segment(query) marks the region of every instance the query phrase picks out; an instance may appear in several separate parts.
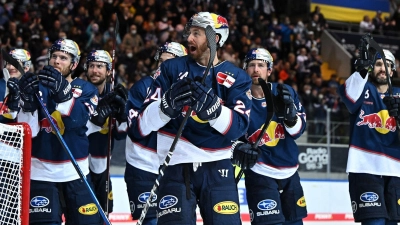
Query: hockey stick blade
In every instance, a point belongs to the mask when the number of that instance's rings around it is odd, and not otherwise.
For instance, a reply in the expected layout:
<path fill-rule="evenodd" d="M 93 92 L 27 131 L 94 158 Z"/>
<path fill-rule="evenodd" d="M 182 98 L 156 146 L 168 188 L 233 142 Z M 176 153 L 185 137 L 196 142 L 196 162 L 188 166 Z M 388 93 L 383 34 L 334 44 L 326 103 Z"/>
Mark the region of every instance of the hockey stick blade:
<path fill-rule="evenodd" d="M 22 75 L 26 73 L 25 72 L 21 65 L 17 60 L 12 57 L 3 49 L 1 49 L 1 53 L 3 57 L 3 60 L 8 63 L 9 63 L 17 69 Z"/>
<path fill-rule="evenodd" d="M 378 52 L 382 58 L 383 62 L 384 62 L 386 77 L 388 85 L 388 92 L 390 96 L 393 96 L 392 86 L 388 69 L 386 62 L 386 58 L 384 54 L 383 49 L 374 39 L 370 38 L 365 38 L 365 39 L 369 45 L 369 48 L 371 48 L 371 47 L 376 50 L 377 54 Z"/>
<path fill-rule="evenodd" d="M 22 76 L 25 72 L 20 63 L 15 59 L 11 56 L 2 48 L 1 51 L 1 55 L 3 60 L 8 63 L 15 67 L 21 74 Z M 4 99 L 2 104 L 0 108 L 0 113 L 3 113 L 6 103 L 8 100 L 8 96 L 9 90 L 6 84 L 6 91 L 5 89 Z M 8 71 L 4 66 L 3 68 L 3 78 L 7 85 L 7 82 L 10 77 L 10 75 Z"/>
<path fill-rule="evenodd" d="M 164 175 L 165 170 L 168 166 L 176 146 L 181 136 L 186 123 L 192 112 L 192 107 L 189 107 L 183 120 L 180 125 L 172 144 L 169 150 L 162 166 L 160 170 L 159 169 L 159 174 L 153 186 L 149 196 L 146 201 L 146 203 L 141 213 L 141 215 L 136 225 L 142 225 L 144 219 L 146 215 L 150 205 L 150 201 L 155 194 L 158 188 L 160 180 Z M 201 83 L 204 84 L 206 78 L 215 58 L 216 52 L 216 35 L 212 27 L 209 25 L 205 28 L 205 32 L 207 40 L 207 45 L 210 50 L 210 57 L 207 66 L 203 75 Z"/>
<path fill-rule="evenodd" d="M 255 143 L 253 143 L 252 147 L 253 149 L 257 149 L 261 140 L 265 133 L 274 115 L 274 103 L 271 90 L 272 88 L 272 84 L 268 85 L 262 78 L 258 78 L 258 81 L 263 91 L 267 106 L 266 107 L 266 114 L 267 114 L 265 122 L 262 129 L 257 138 Z M 237 185 L 243 175 L 244 171 L 243 169 L 240 169 L 238 175 L 235 180 Z"/>

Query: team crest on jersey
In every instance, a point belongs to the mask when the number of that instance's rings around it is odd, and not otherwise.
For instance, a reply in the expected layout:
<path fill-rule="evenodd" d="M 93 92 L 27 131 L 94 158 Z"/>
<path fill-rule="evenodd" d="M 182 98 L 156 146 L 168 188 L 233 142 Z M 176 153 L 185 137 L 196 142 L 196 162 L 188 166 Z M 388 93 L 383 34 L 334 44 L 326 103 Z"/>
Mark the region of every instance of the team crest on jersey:
<path fill-rule="evenodd" d="M 252 100 L 252 96 L 250 88 L 246 93 L 246 96 L 251 100 Z"/>
<path fill-rule="evenodd" d="M 96 94 L 95 96 L 93 96 L 90 100 L 90 102 L 94 105 L 98 105 L 98 98 Z"/>
<path fill-rule="evenodd" d="M 225 73 L 219 72 L 218 72 L 216 76 L 216 81 L 217 79 L 218 84 L 222 85 L 228 88 L 229 88 L 234 84 L 235 80 L 236 79 L 232 77 Z"/>
<path fill-rule="evenodd" d="M 79 98 L 82 94 L 82 89 L 76 88 L 72 88 L 73 97 L 75 98 Z"/>

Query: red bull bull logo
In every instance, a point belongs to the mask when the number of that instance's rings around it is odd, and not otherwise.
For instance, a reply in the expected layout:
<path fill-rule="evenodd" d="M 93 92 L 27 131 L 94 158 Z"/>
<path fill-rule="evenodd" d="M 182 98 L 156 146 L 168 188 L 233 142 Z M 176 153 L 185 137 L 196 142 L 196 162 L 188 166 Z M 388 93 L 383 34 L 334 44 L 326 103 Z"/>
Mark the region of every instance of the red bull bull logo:
<path fill-rule="evenodd" d="M 212 13 L 211 16 L 214 22 L 214 26 L 216 29 L 223 28 L 229 28 L 227 19 L 222 16 L 218 15 Z"/>
<path fill-rule="evenodd" d="M 387 110 L 382 110 L 377 113 L 367 114 L 369 115 L 364 115 L 365 113 L 362 109 L 360 112 L 359 118 L 362 119 L 355 124 L 359 126 L 367 125 L 369 128 L 377 130 L 380 133 L 385 134 L 389 132 L 395 132 L 396 130 L 396 121 L 394 117 L 390 117 Z"/>
<path fill-rule="evenodd" d="M 278 143 L 280 139 L 285 139 L 285 129 L 283 125 L 274 121 L 271 121 L 266 131 L 260 140 L 259 146 L 265 145 L 270 146 L 276 146 Z M 258 129 L 252 134 L 246 139 L 248 139 L 250 143 L 255 143 L 261 132 L 262 128 L 262 127 Z"/>
<path fill-rule="evenodd" d="M 50 133 L 54 130 L 52 129 L 50 121 L 46 118 L 45 118 L 40 121 L 41 129 L 41 130 L 45 130 L 45 132 Z M 59 129 L 58 124 L 55 118 L 51 117 L 51 118 L 58 129 Z"/>

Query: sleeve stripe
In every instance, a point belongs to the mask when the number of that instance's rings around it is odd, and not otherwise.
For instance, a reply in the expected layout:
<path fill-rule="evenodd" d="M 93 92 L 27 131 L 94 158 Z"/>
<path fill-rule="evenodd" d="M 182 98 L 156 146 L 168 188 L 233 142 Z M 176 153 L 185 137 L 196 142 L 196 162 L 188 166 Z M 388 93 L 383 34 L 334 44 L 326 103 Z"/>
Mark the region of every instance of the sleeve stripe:
<path fill-rule="evenodd" d="M 222 134 L 224 135 L 228 132 L 231 127 L 232 123 L 232 116 L 233 118 L 232 112 L 230 109 L 224 106 L 222 106 L 222 108 L 220 116 L 218 118 L 209 121 L 211 126 L 212 127 Z"/>
<path fill-rule="evenodd" d="M 300 133 L 302 129 L 303 121 L 297 114 L 297 118 L 298 117 L 296 124 L 292 127 L 290 128 L 285 125 L 286 130 L 290 135 L 294 136 Z"/>
<path fill-rule="evenodd" d="M 75 98 L 74 97 L 69 100 L 58 104 L 56 108 L 56 110 L 60 112 L 62 116 L 69 116 L 73 108 L 75 102 Z"/>

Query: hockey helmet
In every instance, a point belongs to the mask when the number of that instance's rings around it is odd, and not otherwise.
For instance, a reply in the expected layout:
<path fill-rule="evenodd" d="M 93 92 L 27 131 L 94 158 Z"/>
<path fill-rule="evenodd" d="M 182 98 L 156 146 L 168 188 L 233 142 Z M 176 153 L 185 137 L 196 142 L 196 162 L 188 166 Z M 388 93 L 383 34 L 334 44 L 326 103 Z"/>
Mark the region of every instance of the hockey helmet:
<path fill-rule="evenodd" d="M 106 63 L 107 67 L 107 70 L 111 70 L 112 68 L 112 59 L 110 55 L 107 51 L 103 50 L 92 50 L 88 55 L 86 61 L 86 62 L 84 65 L 84 69 L 87 70 L 88 68 L 88 63 L 94 61 L 98 62 L 102 62 Z"/>
<path fill-rule="evenodd" d="M 383 52 L 387 61 L 388 59 L 391 63 L 391 67 L 393 71 L 396 71 L 395 58 L 393 54 L 388 50 L 387 49 L 383 49 Z M 378 52 L 377 57 L 377 59 L 381 59 L 382 58 L 380 54 Z"/>
<path fill-rule="evenodd" d="M 72 57 L 72 63 L 79 63 L 81 53 L 79 47 L 75 41 L 68 39 L 59 39 L 53 43 L 49 50 L 49 59 L 50 61 L 51 54 L 56 51 L 62 51 L 66 53 L 69 53 Z"/>
<path fill-rule="evenodd" d="M 23 68 L 30 68 L 32 64 L 31 60 L 31 56 L 29 52 L 23 49 L 14 49 L 9 52 L 9 56 L 10 55 L 15 59 L 22 63 Z"/>
<path fill-rule="evenodd" d="M 210 25 L 218 36 L 219 36 L 219 40 L 217 44 L 221 48 L 227 39 L 229 34 L 229 28 L 227 19 L 225 17 L 218 15 L 214 13 L 204 12 L 199 12 L 191 17 L 185 27 L 184 34 L 185 38 L 187 38 L 190 34 L 190 28 L 193 26 L 201 27 L 205 29 L 208 25 Z"/>
<path fill-rule="evenodd" d="M 250 61 L 255 60 L 261 60 L 267 63 L 267 65 L 268 69 L 272 69 L 273 63 L 273 59 L 269 51 L 263 48 L 254 48 L 250 50 L 249 51 L 246 55 L 244 61 L 243 69 L 247 70 L 247 65 Z"/>
<path fill-rule="evenodd" d="M 175 57 L 179 57 L 187 55 L 187 49 L 182 45 L 176 42 L 166 42 L 165 44 L 159 47 L 155 55 L 154 59 L 157 61 L 160 59 L 162 53 L 166 52 L 169 53 L 173 54 Z"/>

